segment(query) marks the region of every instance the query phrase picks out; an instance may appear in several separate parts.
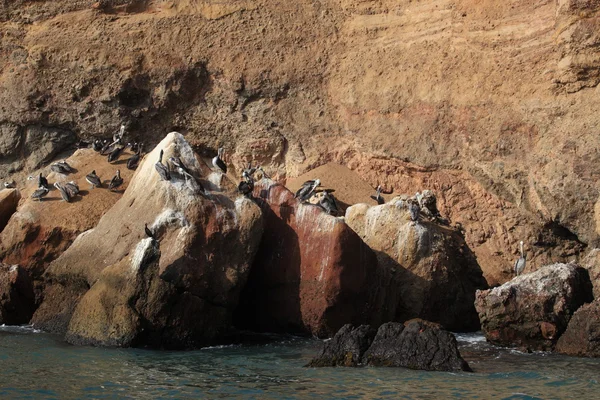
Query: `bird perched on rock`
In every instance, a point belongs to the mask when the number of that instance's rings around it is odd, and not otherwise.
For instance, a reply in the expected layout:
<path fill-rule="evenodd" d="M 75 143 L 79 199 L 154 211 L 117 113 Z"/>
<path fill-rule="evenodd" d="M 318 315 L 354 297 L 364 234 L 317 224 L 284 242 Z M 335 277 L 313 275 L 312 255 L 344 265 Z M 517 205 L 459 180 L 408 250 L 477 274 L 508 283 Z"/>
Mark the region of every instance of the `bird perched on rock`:
<path fill-rule="evenodd" d="M 51 165 L 50 167 L 53 172 L 56 172 L 62 174 L 68 174 L 74 172 L 74 169 L 65 161 L 67 160 L 63 160 L 52 164 Z"/>
<path fill-rule="evenodd" d="M 520 252 L 521 256 L 515 262 L 514 266 L 514 270 L 516 274 L 516 276 L 518 276 L 522 273 L 526 266 L 526 257 L 524 253 L 524 248 L 523 250 L 524 242 L 520 240 Z"/>
<path fill-rule="evenodd" d="M 90 174 L 86 175 L 86 181 L 90 184 L 92 188 L 98 187 L 102 187 L 102 184 L 100 179 L 96 174 L 95 170 L 94 169 Z"/>
<path fill-rule="evenodd" d="M 146 222 L 145 224 L 145 232 L 147 236 L 153 239 L 156 239 L 154 234 L 148 227 Z"/>
<path fill-rule="evenodd" d="M 239 183 L 238 188 L 239 192 L 245 196 L 250 197 L 254 189 L 254 180 L 251 175 L 248 175 L 244 170 L 243 177 L 244 179 Z"/>
<path fill-rule="evenodd" d="M 47 179 L 40 173 L 38 177 L 38 187 L 40 188 L 44 187 L 43 188 L 49 189 L 49 184 Z"/>
<path fill-rule="evenodd" d="M 120 174 L 120 170 L 118 169 L 117 168 L 115 176 L 112 178 L 109 184 L 109 190 L 113 191 L 111 190 L 118 188 L 123 182 L 123 180 Z"/>
<path fill-rule="evenodd" d="M 65 187 L 62 186 L 59 182 L 55 182 L 54 185 L 55 188 L 58 189 L 59 192 L 63 200 L 67 202 L 70 202 L 72 197 L 69 192 L 70 191 L 67 191 Z"/>
<path fill-rule="evenodd" d="M 97 152 L 100 152 L 102 149 L 104 145 L 101 139 L 95 139 L 92 144 L 92 149 Z"/>
<path fill-rule="evenodd" d="M 79 187 L 75 181 L 71 181 L 64 184 L 64 189 L 68 192 L 70 197 L 72 198 L 79 194 Z"/>
<path fill-rule="evenodd" d="M 31 196 L 34 199 L 38 199 L 36 200 L 41 201 L 43 197 L 44 197 L 49 193 L 49 189 L 46 187 L 39 187 L 38 189 L 33 192 Z"/>
<path fill-rule="evenodd" d="M 383 197 L 381 195 L 381 187 L 379 184 L 376 190 L 376 194 L 375 195 L 371 195 L 370 197 L 377 202 L 378 205 L 381 205 L 385 203 L 385 201 Z"/>
<path fill-rule="evenodd" d="M 218 150 L 217 154 L 212 160 L 213 166 L 217 169 L 226 174 L 227 172 L 227 166 L 223 160 L 223 158 L 222 160 L 224 150 L 221 146 Z"/>
<path fill-rule="evenodd" d="M 335 198 L 331 192 L 327 190 L 325 190 L 320 200 L 319 201 L 319 205 L 330 215 L 334 215 L 335 217 L 339 213 L 339 209 L 336 202 Z"/>
<path fill-rule="evenodd" d="M 169 161 L 181 175 L 191 175 L 188 169 L 184 164 L 179 157 L 173 156 L 169 157 Z"/>
<path fill-rule="evenodd" d="M 136 153 L 130 157 L 127 161 L 127 168 L 131 170 L 135 170 L 138 166 L 141 155 L 143 144 L 141 143 L 137 145 Z M 130 148 L 133 150 L 133 147 Z"/>
<path fill-rule="evenodd" d="M 12 181 L 8 181 L 4 182 L 4 187 L 8 189 L 15 188 L 16 188 L 16 183 L 13 179 Z"/>
<path fill-rule="evenodd" d="M 295 194 L 295 198 L 298 198 L 300 202 L 304 202 L 310 198 L 316 189 L 321 184 L 319 179 L 314 180 L 305 181 Z"/>
<path fill-rule="evenodd" d="M 119 157 L 123 151 L 125 147 L 119 144 L 117 144 L 110 153 L 109 153 L 107 158 L 109 163 L 118 160 Z"/>
<path fill-rule="evenodd" d="M 167 181 L 171 180 L 171 177 L 170 172 L 168 168 L 165 164 L 162 163 L 162 158 L 164 153 L 165 152 L 161 149 L 158 162 L 155 164 L 155 168 L 157 171 L 161 179 Z"/>

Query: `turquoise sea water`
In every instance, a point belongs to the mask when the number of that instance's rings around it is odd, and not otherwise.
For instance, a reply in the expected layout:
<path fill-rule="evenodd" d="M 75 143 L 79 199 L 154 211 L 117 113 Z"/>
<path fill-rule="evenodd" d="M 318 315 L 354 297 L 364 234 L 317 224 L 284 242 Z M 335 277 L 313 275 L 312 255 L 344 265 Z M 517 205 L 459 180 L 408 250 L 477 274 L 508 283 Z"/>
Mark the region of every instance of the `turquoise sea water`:
<path fill-rule="evenodd" d="M 184 352 L 76 347 L 65 344 L 56 336 L 40 333 L 28 328 L 0 327 L 0 399 L 24 398 L 43 399 L 101 398 L 106 399 L 194 398 L 293 399 L 433 399 L 456 398 L 505 399 L 600 399 L 600 360 L 569 357 L 544 353 L 525 354 L 514 350 L 496 348 L 486 343 L 481 335 L 458 335 L 461 351 L 476 373 L 450 373 L 415 371 L 397 368 L 329 368 L 315 369 L 302 367 L 319 351 L 321 341 L 314 339 L 274 336 L 269 344 L 224 346 Z"/>

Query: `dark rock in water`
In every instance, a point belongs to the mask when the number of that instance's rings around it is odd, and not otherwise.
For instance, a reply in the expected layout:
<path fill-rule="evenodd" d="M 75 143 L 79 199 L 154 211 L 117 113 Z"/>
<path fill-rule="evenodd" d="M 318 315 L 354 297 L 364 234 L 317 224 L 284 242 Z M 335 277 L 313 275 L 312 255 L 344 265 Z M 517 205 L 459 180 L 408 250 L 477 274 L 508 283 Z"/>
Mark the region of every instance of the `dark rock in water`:
<path fill-rule="evenodd" d="M 35 301 L 32 281 L 26 271 L 26 270 L 16 265 L 12 265 L 0 264 L 0 324 L 16 325 L 28 323 L 35 309 Z"/>
<path fill-rule="evenodd" d="M 561 336 L 558 341 L 556 348 L 557 352 L 575 356 L 600 357 L 600 299 L 596 299 L 593 303 L 585 305 L 578 309 L 572 317 L 565 332 Z"/>
<path fill-rule="evenodd" d="M 415 319 L 402 324 L 394 322 L 383 324 L 378 330 L 373 342 L 362 358 L 362 364 L 374 366 L 403 367 L 414 369 L 436 371 L 472 371 L 460 354 L 456 340 L 453 334 L 442 329 L 440 325 L 423 320 Z"/>
<path fill-rule="evenodd" d="M 442 329 L 440 325 L 423 320 L 415 319 L 404 324 L 392 322 L 381 325 L 377 332 L 368 325 L 362 325 L 356 328 L 349 324 L 343 326 L 329 342 L 325 342 L 322 352 L 309 363 L 307 367 L 321 367 L 340 366 L 355 367 L 361 365 L 396 367 L 404 367 L 414 369 L 437 371 L 472 371 L 460 354 L 455 337 L 449 332 Z"/>
<path fill-rule="evenodd" d="M 362 325 L 356 328 L 351 324 L 346 324 L 340 329 L 330 341 L 324 343 L 323 351 L 306 366 L 311 367 L 332 367 L 337 366 L 354 367 L 359 365 L 361 359 L 371 344 L 376 333 L 376 331 L 368 325 Z"/>
<path fill-rule="evenodd" d="M 488 341 L 495 344 L 509 346 L 514 345 L 536 350 L 551 350 L 560 336 L 565 330 L 574 312 L 584 303 L 593 301 L 592 287 L 587 270 L 575 264 L 553 264 L 542 268 L 533 273 L 519 276 L 501 286 L 486 291 L 477 291 L 475 305 L 479 315 L 483 331 Z"/>

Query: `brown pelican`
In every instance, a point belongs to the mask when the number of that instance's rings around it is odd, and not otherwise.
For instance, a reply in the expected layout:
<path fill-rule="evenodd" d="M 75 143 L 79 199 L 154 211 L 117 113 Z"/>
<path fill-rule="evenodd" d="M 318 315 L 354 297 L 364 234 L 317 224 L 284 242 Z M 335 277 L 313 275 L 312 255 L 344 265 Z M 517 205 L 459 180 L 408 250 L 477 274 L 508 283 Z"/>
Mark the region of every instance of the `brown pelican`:
<path fill-rule="evenodd" d="M 136 150 L 137 150 L 135 154 L 130 157 L 127 161 L 127 168 L 131 170 L 135 170 L 138 166 L 141 155 L 143 145 L 141 142 L 139 145 L 138 143 Z M 133 150 L 133 146 L 131 146 L 132 151 Z"/>
<path fill-rule="evenodd" d="M 53 172 L 56 172 L 62 174 L 68 174 L 74 172 L 74 169 L 65 161 L 67 160 L 64 160 L 51 164 L 51 167 L 50 167 Z"/>
<path fill-rule="evenodd" d="M 67 202 L 70 202 L 71 198 L 69 191 L 67 191 L 65 187 L 62 186 L 59 182 L 55 182 L 54 185 L 54 187 L 58 189 L 63 200 Z"/>
<path fill-rule="evenodd" d="M 43 197 L 44 197 L 49 193 L 49 189 L 46 187 L 41 186 L 36 190 L 35 190 L 31 196 L 31 198 L 40 200 L 41 201 Z"/>
<path fill-rule="evenodd" d="M 383 197 L 381 195 L 381 187 L 379 184 L 376 190 L 376 195 L 371 195 L 370 197 L 378 203 L 378 205 L 381 205 L 385 203 L 385 201 Z"/>
<path fill-rule="evenodd" d="M 325 190 L 320 200 L 319 199 L 319 204 L 328 214 L 333 215 L 337 215 L 339 211 L 335 197 L 327 190 Z"/>
<path fill-rule="evenodd" d="M 224 173 L 227 173 L 227 166 L 223 160 L 222 161 L 223 153 L 224 150 L 221 146 L 218 150 L 217 154 L 212 160 L 213 166 Z"/>
<path fill-rule="evenodd" d="M 92 146 L 93 150 L 97 152 L 99 152 L 101 151 L 103 147 L 103 142 L 99 139 L 97 139 L 93 141 Z"/>
<path fill-rule="evenodd" d="M 162 163 L 162 158 L 164 153 L 165 152 L 161 149 L 158 162 L 154 165 L 158 173 L 162 180 L 170 181 L 171 177 L 168 167 Z"/>
<path fill-rule="evenodd" d="M 69 194 L 71 198 L 75 197 L 79 192 L 79 187 L 75 181 L 71 181 L 64 184 L 64 188 Z"/>
<path fill-rule="evenodd" d="M 188 169 L 184 164 L 179 157 L 178 157 L 173 156 L 169 158 L 169 161 L 176 169 L 181 175 L 187 175 L 191 176 L 191 175 Z"/>
<path fill-rule="evenodd" d="M 40 188 L 44 187 L 43 188 L 49 189 L 49 185 L 48 180 L 44 177 L 43 177 L 42 173 L 40 173 L 38 179 L 38 187 Z"/>
<path fill-rule="evenodd" d="M 117 160 L 123 151 L 125 147 L 119 144 L 117 144 L 115 148 L 112 150 L 108 156 L 108 161 L 109 163 Z"/>
<path fill-rule="evenodd" d="M 96 174 L 95 170 L 94 169 L 90 174 L 86 175 L 86 181 L 91 184 L 91 188 L 98 187 L 102 187 L 102 184 L 100 179 Z"/>
<path fill-rule="evenodd" d="M 518 276 L 522 273 L 526 266 L 526 257 L 524 253 L 523 247 L 524 243 L 523 241 L 520 241 L 520 251 L 521 257 L 515 261 L 514 268 L 516 275 Z"/>
<path fill-rule="evenodd" d="M 123 181 L 123 180 L 120 175 L 120 170 L 117 169 L 116 172 L 115 176 L 112 178 L 109 184 L 109 190 L 111 190 L 115 189 L 121 185 L 122 185 Z"/>
<path fill-rule="evenodd" d="M 238 188 L 239 192 L 243 194 L 245 196 L 250 197 L 254 189 L 254 179 L 244 171 L 243 173 L 243 177 L 244 179 L 239 183 Z"/>
<path fill-rule="evenodd" d="M 312 195 L 318 186 L 320 186 L 320 181 L 321 180 L 317 179 L 315 180 L 311 180 L 304 182 L 300 189 L 299 188 L 294 197 L 299 198 L 300 202 L 302 202 L 308 200 Z"/>
<path fill-rule="evenodd" d="M 410 215 L 410 220 L 414 222 L 418 221 L 420 212 L 420 207 L 417 200 L 413 199 L 409 199 L 408 204 L 408 208 Z"/>

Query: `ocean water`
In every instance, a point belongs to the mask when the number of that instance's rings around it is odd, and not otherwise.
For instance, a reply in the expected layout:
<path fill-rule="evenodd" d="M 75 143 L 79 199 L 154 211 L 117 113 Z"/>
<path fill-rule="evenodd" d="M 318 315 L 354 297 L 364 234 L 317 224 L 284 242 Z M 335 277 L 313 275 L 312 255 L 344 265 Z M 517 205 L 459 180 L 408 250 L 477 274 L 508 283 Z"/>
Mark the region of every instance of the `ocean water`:
<path fill-rule="evenodd" d="M 302 367 L 320 350 L 320 340 L 282 336 L 270 336 L 271 342 L 264 344 L 223 346 L 183 352 L 134 349 L 109 349 L 69 346 L 58 337 L 23 327 L 0 327 L 0 399 L 68 399 L 83 398 L 112 399 L 116 398 L 131 399 L 169 398 L 184 399 L 219 399 L 223 398 L 258 399 L 433 399 L 460 398 L 497 399 L 600 399 L 600 360 L 569 357 L 546 353 L 528 354 L 489 345 L 480 334 L 457 335 L 463 355 L 475 373 L 451 373 L 416 371 L 399 368 L 306 368 Z"/>

